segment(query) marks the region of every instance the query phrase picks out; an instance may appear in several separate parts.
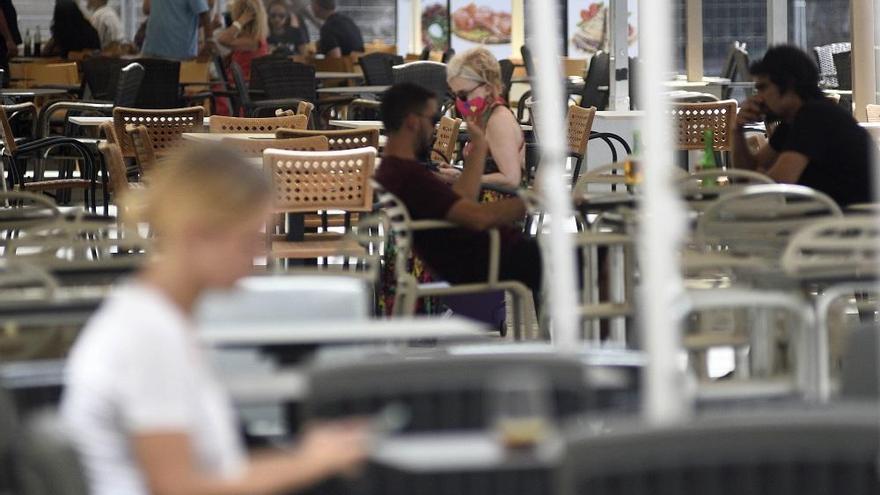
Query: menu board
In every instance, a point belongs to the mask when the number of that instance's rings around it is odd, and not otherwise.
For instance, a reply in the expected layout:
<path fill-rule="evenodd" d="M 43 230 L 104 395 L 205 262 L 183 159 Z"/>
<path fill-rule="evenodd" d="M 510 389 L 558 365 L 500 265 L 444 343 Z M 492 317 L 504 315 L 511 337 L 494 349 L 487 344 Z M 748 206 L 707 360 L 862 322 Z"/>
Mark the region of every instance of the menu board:
<path fill-rule="evenodd" d="M 568 57 L 590 57 L 600 50 L 607 51 L 609 42 L 609 27 L 610 17 L 609 0 L 569 0 L 567 13 Z M 628 0 L 629 20 L 628 18 L 629 30 L 628 35 L 630 56 L 634 57 L 638 55 L 637 32 L 638 21 L 637 17 L 638 7 L 638 0 Z"/>
<path fill-rule="evenodd" d="M 422 45 L 433 50 L 440 51 L 446 51 L 449 47 L 450 26 L 449 19 L 449 9 L 448 0 L 424 0 L 421 17 L 422 35 Z"/>
<path fill-rule="evenodd" d="M 501 59 L 510 57 L 512 52 L 511 42 L 512 28 L 512 0 L 452 0 L 450 8 L 451 12 L 451 40 L 452 48 L 459 52 L 466 50 L 472 47 L 483 45 L 491 51 L 496 58 Z"/>

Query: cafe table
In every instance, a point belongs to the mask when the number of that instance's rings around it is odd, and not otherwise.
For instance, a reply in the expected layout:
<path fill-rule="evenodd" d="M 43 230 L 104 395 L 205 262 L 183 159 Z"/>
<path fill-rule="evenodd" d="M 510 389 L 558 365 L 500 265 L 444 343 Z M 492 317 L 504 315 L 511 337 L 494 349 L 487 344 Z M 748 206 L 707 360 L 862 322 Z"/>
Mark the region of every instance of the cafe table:
<path fill-rule="evenodd" d="M 84 127 L 97 127 L 104 123 L 113 123 L 113 117 L 109 116 L 69 116 L 68 121 L 73 124 Z M 210 124 L 210 117 L 204 117 L 203 124 L 206 129 Z"/>
<path fill-rule="evenodd" d="M 356 86 L 334 87 L 317 88 L 317 93 L 320 95 L 355 95 L 378 94 L 384 93 L 391 86 L 385 85 L 375 85 L 371 86 Z"/>
<path fill-rule="evenodd" d="M 329 120 L 329 126 L 334 127 L 352 129 L 379 129 L 380 131 L 384 130 L 384 126 L 381 120 Z M 521 124 L 520 126 L 523 131 L 529 131 L 533 130 L 533 125 Z M 467 122 L 463 121 L 461 125 L 461 131 L 467 132 Z"/>
<path fill-rule="evenodd" d="M 0 90 L 0 96 L 11 98 L 30 98 L 63 95 L 68 94 L 69 90 L 61 88 L 8 88 Z"/>
<path fill-rule="evenodd" d="M 363 73 L 347 72 L 319 71 L 315 73 L 316 80 L 339 79 L 359 80 L 364 78 Z"/>

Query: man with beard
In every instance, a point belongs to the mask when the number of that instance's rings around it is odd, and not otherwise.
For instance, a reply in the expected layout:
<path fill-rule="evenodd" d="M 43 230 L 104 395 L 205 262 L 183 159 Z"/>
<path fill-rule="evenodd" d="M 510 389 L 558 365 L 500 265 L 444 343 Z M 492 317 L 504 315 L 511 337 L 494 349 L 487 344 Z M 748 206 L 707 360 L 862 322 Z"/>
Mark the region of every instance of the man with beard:
<path fill-rule="evenodd" d="M 498 228 L 501 237 L 499 274 L 501 280 L 517 280 L 525 284 L 537 297 L 541 282 L 541 265 L 540 252 L 536 241 L 525 237 L 513 224 L 524 217 L 526 210 L 522 199 L 514 198 L 488 203 L 478 202 L 488 147 L 483 131 L 477 120 L 468 120 L 468 129 L 472 148 L 465 161 L 463 170 L 457 181 L 449 185 L 432 173 L 419 157 L 428 156 L 433 144 L 434 129 L 438 120 L 438 102 L 433 92 L 418 85 L 403 83 L 391 87 L 383 96 L 380 111 L 388 138 L 381 164 L 377 169 L 374 179 L 403 202 L 414 220 L 445 220 L 460 226 L 456 229 L 443 229 L 414 232 L 414 250 L 436 276 L 455 284 L 487 281 L 489 259 L 489 229 Z"/>

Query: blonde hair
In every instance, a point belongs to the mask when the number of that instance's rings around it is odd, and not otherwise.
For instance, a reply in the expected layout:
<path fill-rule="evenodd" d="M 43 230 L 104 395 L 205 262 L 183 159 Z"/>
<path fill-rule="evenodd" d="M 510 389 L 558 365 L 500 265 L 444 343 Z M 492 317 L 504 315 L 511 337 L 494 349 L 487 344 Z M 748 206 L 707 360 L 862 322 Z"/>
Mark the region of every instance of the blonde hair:
<path fill-rule="evenodd" d="M 501 78 L 501 71 L 499 63 L 489 50 L 483 47 L 475 47 L 453 57 L 447 64 L 447 83 L 454 78 L 460 78 L 488 85 L 493 91 L 495 96 L 503 94 L 503 86 Z"/>
<path fill-rule="evenodd" d="M 236 19 L 248 8 L 254 11 L 255 15 L 253 20 L 242 27 L 241 34 L 253 37 L 258 41 L 265 40 L 268 35 L 268 16 L 262 0 L 235 0 L 230 7 L 230 13 L 233 19 Z"/>
<path fill-rule="evenodd" d="M 146 188 L 138 192 L 140 197 L 135 200 L 139 203 L 137 210 L 141 220 L 146 221 L 160 238 L 164 233 L 173 235 L 192 225 L 199 225 L 211 229 L 219 230 L 250 218 L 256 209 L 270 203 L 272 196 L 271 180 L 262 168 L 251 164 L 240 154 L 226 147 L 200 145 L 189 147 L 160 161 L 145 177 Z"/>

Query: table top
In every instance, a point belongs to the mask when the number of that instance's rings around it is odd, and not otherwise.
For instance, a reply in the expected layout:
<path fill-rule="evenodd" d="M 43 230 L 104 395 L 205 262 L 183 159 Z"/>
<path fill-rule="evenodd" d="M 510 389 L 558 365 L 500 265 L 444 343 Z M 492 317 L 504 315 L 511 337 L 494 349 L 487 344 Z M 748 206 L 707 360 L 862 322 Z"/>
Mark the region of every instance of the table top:
<path fill-rule="evenodd" d="M 70 116 L 68 120 L 75 125 L 84 126 L 98 126 L 106 122 L 113 123 L 113 118 L 109 116 Z M 210 123 L 210 117 L 204 117 L 203 124 L 206 128 Z"/>
<path fill-rule="evenodd" d="M 645 112 L 640 110 L 605 110 L 605 111 L 596 111 L 596 118 L 605 119 L 636 119 L 645 117 Z"/>
<path fill-rule="evenodd" d="M 338 94 L 342 95 L 373 94 L 384 93 L 390 86 L 384 85 L 376 85 L 374 86 L 354 86 L 340 87 L 320 88 L 316 91 L 320 94 Z"/>
<path fill-rule="evenodd" d="M 68 90 L 59 88 L 22 88 L 18 89 L 12 88 L 9 88 L 0 90 L 0 96 L 15 97 L 33 97 L 44 96 L 63 95 L 69 92 Z"/>
<path fill-rule="evenodd" d="M 382 121 L 376 120 L 330 120 L 328 125 L 342 128 L 357 129 L 373 128 L 381 130 L 385 130 Z M 526 124 L 521 124 L 520 126 L 523 131 L 532 131 L 533 126 Z M 461 122 L 461 130 L 465 132 L 467 131 L 467 122 Z"/>
<path fill-rule="evenodd" d="M 412 341 L 430 339 L 455 340 L 472 340 L 486 338 L 490 335 L 482 324 L 462 318 L 435 318 L 418 317 L 414 318 L 403 318 L 353 321 L 349 320 L 304 322 L 250 323 L 218 323 L 203 327 L 200 337 L 207 344 L 219 347 L 257 347 L 324 344 L 339 344 L 394 341 Z"/>
<path fill-rule="evenodd" d="M 276 139 L 275 133 L 182 133 L 181 137 L 185 140 L 197 142 L 207 142 L 211 143 L 220 142 L 224 139 L 229 138 L 256 139 Z"/>
<path fill-rule="evenodd" d="M 351 80 L 362 79 L 364 77 L 362 73 L 348 72 L 319 71 L 315 73 L 316 79 L 322 80 L 323 79 L 353 79 Z"/>
<path fill-rule="evenodd" d="M 449 471 L 484 471 L 488 469 L 514 469 L 530 467 L 550 467 L 562 458 L 562 441 L 552 440 L 541 444 L 530 450 L 516 451 L 507 450 L 500 444 L 492 433 L 480 432 L 471 433 L 457 432 L 458 433 L 416 434 L 399 436 L 382 439 L 376 444 L 370 456 L 372 461 L 404 471 L 430 473 Z"/>

